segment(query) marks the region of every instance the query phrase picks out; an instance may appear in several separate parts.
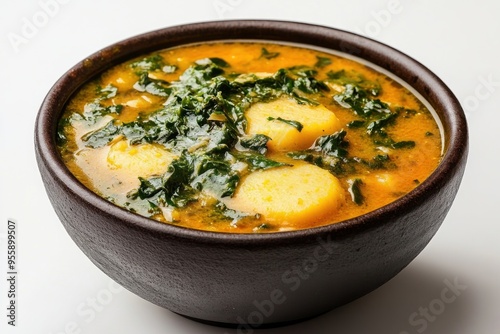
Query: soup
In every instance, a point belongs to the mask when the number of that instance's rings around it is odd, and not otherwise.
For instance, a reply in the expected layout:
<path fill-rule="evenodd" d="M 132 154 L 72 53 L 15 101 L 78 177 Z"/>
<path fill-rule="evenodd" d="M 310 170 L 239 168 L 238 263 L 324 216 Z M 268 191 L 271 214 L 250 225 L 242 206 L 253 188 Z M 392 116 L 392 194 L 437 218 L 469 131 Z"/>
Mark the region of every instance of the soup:
<path fill-rule="evenodd" d="M 366 65 L 339 55 L 289 45 L 235 42 L 192 45 L 158 51 L 113 67 L 82 88 L 68 103 L 60 120 L 57 141 L 61 156 L 71 172 L 87 187 L 104 198 L 130 211 L 166 223 L 202 230 L 237 233 L 255 233 L 297 230 L 335 223 L 372 211 L 393 201 L 412 190 L 428 177 L 440 162 L 442 151 L 441 133 L 433 115 L 417 97 L 394 79 Z"/>

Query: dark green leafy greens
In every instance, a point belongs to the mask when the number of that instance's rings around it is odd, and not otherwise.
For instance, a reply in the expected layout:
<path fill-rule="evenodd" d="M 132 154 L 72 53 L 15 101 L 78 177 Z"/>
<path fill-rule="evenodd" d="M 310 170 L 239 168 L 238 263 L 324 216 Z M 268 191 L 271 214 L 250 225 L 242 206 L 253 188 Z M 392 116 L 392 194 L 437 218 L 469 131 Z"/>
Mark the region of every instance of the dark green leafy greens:
<path fill-rule="evenodd" d="M 99 119 L 104 116 L 111 114 L 118 114 L 123 110 L 123 106 L 119 104 L 117 105 L 106 103 L 106 101 L 110 99 L 115 97 L 117 93 L 117 88 L 111 85 L 107 85 L 106 87 L 98 87 L 96 93 L 97 97 L 93 101 L 88 103 L 84 106 L 84 110 L 82 115 L 87 122 L 91 123 L 95 123 Z"/>
<path fill-rule="evenodd" d="M 313 67 L 322 68 L 331 64 L 332 62 L 331 58 L 326 57 L 316 56 L 317 60 L 317 61 Z"/>
<path fill-rule="evenodd" d="M 331 135 L 322 136 L 317 139 L 311 148 L 301 151 L 289 152 L 288 156 L 296 160 L 302 160 L 313 164 L 317 166 L 328 170 L 335 175 L 339 176 L 349 171 L 353 172 L 354 168 L 353 164 L 357 163 L 348 159 L 348 153 L 347 149 L 349 144 L 345 137 L 347 133 L 344 129 Z"/>
<path fill-rule="evenodd" d="M 352 198 L 352 201 L 358 205 L 360 205 L 364 203 L 364 197 L 361 191 L 361 186 L 363 183 L 361 179 L 357 178 L 355 179 L 350 179 L 347 181 L 348 185 L 349 185 L 348 190 Z"/>
<path fill-rule="evenodd" d="M 153 95 L 165 97 L 169 95 L 171 91 L 168 86 L 168 82 L 162 80 L 156 79 L 151 79 L 146 72 L 140 74 L 140 79 L 134 84 L 134 88 L 138 91 L 143 92 L 147 92 Z"/>
<path fill-rule="evenodd" d="M 117 88 L 111 85 L 108 85 L 104 87 L 98 86 L 96 90 L 96 96 L 94 100 L 85 104 L 82 113 L 74 112 L 71 117 L 63 118 L 62 122 L 59 123 L 56 140 L 57 138 L 58 145 L 63 146 L 67 140 L 67 135 L 66 130 L 68 129 L 67 125 L 71 124 L 73 120 L 84 121 L 89 124 L 95 124 L 103 117 L 108 115 L 119 114 L 123 111 L 123 105 L 117 104 L 117 105 L 109 103 L 109 100 L 115 97 L 117 93 Z M 107 144 L 113 135 L 111 130 L 112 125 L 102 128 L 102 135 L 97 135 L 87 143 L 89 147 L 99 147 Z M 85 137 L 91 137 L 92 133 L 85 135 Z M 104 139 L 100 137 L 106 137 Z"/>
<path fill-rule="evenodd" d="M 291 165 L 284 163 L 275 161 L 267 158 L 261 154 L 257 154 L 250 152 L 241 152 L 235 155 L 238 160 L 247 163 L 249 171 L 253 171 L 261 169 L 263 170 L 272 168 L 276 167 L 287 166 Z"/>
<path fill-rule="evenodd" d="M 395 149 L 412 148 L 416 145 L 414 141 L 401 141 L 397 142 L 391 138 L 387 130 L 389 126 L 394 124 L 402 111 L 406 112 L 404 117 L 411 117 L 411 110 L 401 110 L 401 108 L 391 109 L 389 105 L 376 98 L 374 94 L 358 86 L 348 83 L 342 92 L 333 96 L 333 99 L 341 106 L 348 109 L 352 109 L 355 114 L 361 117 L 361 119 L 352 121 L 346 125 L 350 128 L 360 128 L 365 127 L 366 132 L 372 139 L 375 144 Z"/>
<path fill-rule="evenodd" d="M 359 87 L 369 93 L 371 96 L 376 97 L 380 94 L 381 90 L 381 85 L 377 82 L 372 81 L 368 80 L 362 75 L 357 72 L 349 71 L 343 69 L 338 71 L 330 71 L 327 73 L 328 81 L 338 84 L 341 86 L 353 85 L 354 86 Z"/>
<path fill-rule="evenodd" d="M 267 151 L 267 143 L 271 138 L 265 135 L 261 134 L 256 134 L 251 136 L 240 138 L 240 145 L 242 148 L 250 150 L 255 151 L 261 154 L 265 154 Z"/>
<path fill-rule="evenodd" d="M 182 74 L 177 81 L 167 82 L 149 74 L 155 71 L 173 73 L 177 71 L 177 67 L 167 64 L 160 55 L 153 55 L 134 62 L 129 65 L 137 76 L 137 81 L 133 87 L 136 91 L 149 93 L 163 99 L 162 108 L 127 123 L 112 120 L 100 128 L 85 135 L 82 139 L 88 147 L 97 148 L 105 146 L 121 135 L 133 144 L 148 143 L 160 143 L 177 156 L 164 174 L 139 178 L 140 186 L 128 196 L 147 200 L 153 213 L 161 211 L 159 206 L 184 207 L 199 198 L 202 191 L 220 199 L 234 195 L 241 178 L 245 173 L 290 165 L 266 157 L 268 140 L 272 139 L 262 134 L 246 135 L 245 111 L 257 102 L 270 102 L 284 96 L 295 99 L 299 104 L 318 105 L 315 98 L 330 91 L 330 86 L 317 78 L 318 70 L 331 64 L 331 58 L 318 57 L 314 66 L 298 66 L 279 70 L 272 75 L 264 77 L 253 75 L 242 76 L 230 72 L 231 65 L 221 58 L 206 58 L 198 60 Z M 376 97 L 381 93 L 380 84 L 366 80 L 358 74 L 342 70 L 327 72 L 328 81 L 342 86 L 343 90 L 333 96 L 334 103 L 352 111 L 359 118 L 346 124 L 347 128 L 357 131 L 363 129 L 376 145 L 397 149 L 408 149 L 416 146 L 414 141 L 394 141 L 386 130 L 397 121 L 398 116 L 409 117 L 413 115 L 411 110 L 393 108 Z M 305 161 L 325 169 L 337 176 L 344 176 L 358 172 L 360 168 L 379 169 L 388 169 L 397 167 L 388 154 L 375 154 L 370 160 L 349 156 L 349 144 L 345 129 L 332 134 L 319 137 L 309 149 L 287 153 L 292 159 Z M 116 96 L 117 88 L 110 85 L 98 90 L 95 101 L 86 105 L 82 117 L 89 122 L 94 122 L 101 117 L 121 113 L 123 106 L 109 104 L 108 100 Z M 348 189 L 354 203 L 360 205 L 364 203 L 361 179 L 348 179 Z M 227 208 L 220 202 L 215 205 L 219 213 L 228 219 L 239 220 L 247 215 Z M 300 122 L 279 117 L 268 117 L 269 121 L 283 122 L 302 132 L 303 126 Z M 260 58 L 273 59 L 281 54 L 262 48 Z M 58 141 L 63 142 L 65 138 L 64 130 L 59 130 Z M 259 229 L 265 229 L 269 226 L 264 222 Z"/>
<path fill-rule="evenodd" d="M 267 119 L 269 121 L 279 121 L 289 125 L 297 129 L 300 133 L 303 128 L 303 126 L 300 122 L 292 120 L 284 119 L 280 117 L 277 117 L 277 118 L 269 116 Z"/>
<path fill-rule="evenodd" d="M 85 135 L 83 139 L 87 146 L 95 148 L 105 146 L 119 135 L 127 138 L 131 144 L 146 143 L 161 143 L 178 156 L 169 166 L 165 174 L 146 178 L 140 177 L 140 187 L 128 196 L 149 201 L 153 206 L 164 205 L 175 207 L 183 207 L 196 200 L 202 191 L 211 194 L 218 199 L 233 195 L 243 173 L 284 166 L 288 164 L 268 159 L 265 155 L 270 138 L 260 134 L 249 136 L 245 133 L 246 126 L 245 111 L 254 103 L 272 101 L 282 96 L 287 96 L 296 99 L 298 103 L 315 103 L 307 96 L 327 91 L 326 85 L 315 78 L 316 72 L 308 68 L 282 69 L 271 76 L 263 78 L 254 77 L 241 81 L 228 79 L 235 76 L 225 71 L 231 67 L 225 60 L 218 58 L 206 58 L 197 61 L 181 75 L 178 81 L 168 82 L 150 78 L 149 72 L 164 69 L 166 65 L 161 57 L 150 56 L 131 64 L 139 78 L 133 89 L 142 92 L 147 92 L 165 99 L 163 107 L 156 111 L 147 115 L 143 115 L 133 122 L 123 123 L 113 120 L 101 128 Z M 299 122 L 277 118 L 300 131 L 303 127 Z M 277 56 L 266 51 L 262 51 L 267 58 Z M 240 151 L 234 151 L 234 147 L 240 147 Z"/>
<path fill-rule="evenodd" d="M 104 127 L 97 130 L 89 133 L 83 136 L 82 139 L 86 144 L 86 146 L 93 148 L 97 148 L 102 147 L 106 145 L 114 139 L 120 132 L 120 127 L 116 125 L 114 121 L 109 121 Z"/>
<path fill-rule="evenodd" d="M 262 48 L 261 50 L 261 54 L 260 58 L 271 59 L 278 57 L 281 54 L 278 52 L 269 52 L 266 48 Z"/>

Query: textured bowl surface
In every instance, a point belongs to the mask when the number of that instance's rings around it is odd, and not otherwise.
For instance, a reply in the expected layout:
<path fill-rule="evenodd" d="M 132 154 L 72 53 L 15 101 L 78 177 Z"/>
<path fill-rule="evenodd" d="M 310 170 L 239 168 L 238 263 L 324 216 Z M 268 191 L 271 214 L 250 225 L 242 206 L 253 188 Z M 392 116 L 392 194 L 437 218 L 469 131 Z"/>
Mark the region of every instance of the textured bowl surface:
<path fill-rule="evenodd" d="M 364 37 L 327 27 L 279 21 L 220 21 L 177 26 L 151 32 L 117 43 L 90 56 L 65 73 L 49 92 L 40 109 L 35 128 L 35 143 L 38 166 L 51 203 L 71 238 L 100 269 L 123 286 L 145 299 L 179 314 L 202 321 L 247 329 L 299 321 L 318 315 L 370 292 L 390 279 L 411 262 L 425 247 L 441 225 L 457 193 L 466 163 L 468 143 L 465 116 L 457 100 L 443 82 L 421 64 L 392 48 Z M 136 215 L 107 202 L 80 184 L 64 165 L 57 152 L 55 141 L 57 122 L 67 101 L 80 86 L 104 70 L 133 57 L 160 49 L 185 44 L 215 40 L 257 40 L 289 42 L 340 51 L 368 61 L 392 73 L 406 82 L 422 95 L 436 111 L 443 125 L 445 145 L 443 160 L 434 173 L 413 191 L 389 205 L 357 218 L 319 228 L 270 234 L 224 234 L 193 230 L 161 223 Z"/>

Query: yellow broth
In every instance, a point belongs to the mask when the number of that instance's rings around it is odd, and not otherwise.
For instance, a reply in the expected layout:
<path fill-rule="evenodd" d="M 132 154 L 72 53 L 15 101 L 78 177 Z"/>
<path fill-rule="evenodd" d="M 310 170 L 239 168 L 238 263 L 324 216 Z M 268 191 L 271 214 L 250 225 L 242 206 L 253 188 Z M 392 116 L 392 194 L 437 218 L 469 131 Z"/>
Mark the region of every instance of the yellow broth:
<path fill-rule="evenodd" d="M 338 222 L 367 213 L 391 202 L 412 190 L 428 177 L 440 162 L 442 148 L 440 131 L 434 118 L 421 101 L 393 79 L 361 63 L 336 55 L 288 45 L 252 43 L 215 43 L 187 46 L 164 50 L 113 67 L 85 86 L 70 100 L 60 121 L 58 140 L 61 155 L 71 172 L 87 187 L 107 200 L 139 214 L 166 223 L 202 230 L 237 233 L 274 232 L 309 228 Z M 171 88 L 179 83 L 182 74 L 197 64 L 202 67 L 208 63 L 224 73 L 217 74 L 229 81 L 252 82 L 275 76 L 280 69 L 285 69 L 295 86 L 286 88 L 279 97 L 253 100 L 242 108 L 246 117 L 257 103 L 265 110 L 267 103 L 283 100 L 296 102 L 297 108 L 317 112 L 319 104 L 334 115 L 345 136 L 343 140 L 344 156 L 337 151 L 321 151 L 316 141 L 304 148 L 261 150 L 265 158 L 294 166 L 313 165 L 327 171 L 338 181 L 339 189 L 332 187 L 336 195 L 327 194 L 321 205 L 314 210 L 294 213 L 294 204 L 287 204 L 293 215 L 282 213 L 263 214 L 259 212 L 244 212 L 230 207 L 234 202 L 238 209 L 246 205 L 231 198 L 237 194 L 242 183 L 253 173 L 243 162 L 234 160 L 230 171 L 237 181 L 229 195 L 207 190 L 191 189 L 194 181 L 188 186 L 192 198 L 184 202 L 169 202 L 169 196 L 161 193 L 142 199 L 136 195 L 142 180 L 171 173 L 170 164 L 182 154 L 180 149 L 172 148 L 172 140 L 141 138 L 137 143 L 124 125 L 146 120 L 171 102 Z M 274 116 L 268 118 L 270 126 L 288 126 L 299 135 L 299 122 Z M 359 89 L 367 95 L 357 112 L 347 94 L 346 89 Z M 284 203 L 308 181 L 298 174 L 289 177 L 296 182 L 278 203 Z M 226 152 L 226 157 L 249 151 L 240 146 L 241 138 L 249 136 L 240 129 L 240 136 Z M 189 154 L 196 154 L 207 147 L 209 136 L 183 149 Z M 228 119 L 221 112 L 212 112 L 206 124 L 221 126 Z M 120 130 L 114 135 L 102 139 L 102 129 L 111 123 Z M 369 112 L 371 116 L 361 114 L 360 108 L 368 109 L 379 102 L 385 111 Z M 340 162 L 340 171 L 325 165 L 325 161 Z M 298 159 L 298 152 L 309 152 L 314 159 Z M 312 84 L 319 82 L 318 89 L 301 88 L 300 84 Z M 334 196 L 337 202 L 334 208 L 328 204 L 329 196 Z M 278 166 L 268 170 L 287 170 L 287 166 Z M 316 196 L 315 188 L 310 189 L 311 197 Z M 259 199 L 255 192 L 249 196 Z M 315 150 L 306 150 L 315 145 Z"/>

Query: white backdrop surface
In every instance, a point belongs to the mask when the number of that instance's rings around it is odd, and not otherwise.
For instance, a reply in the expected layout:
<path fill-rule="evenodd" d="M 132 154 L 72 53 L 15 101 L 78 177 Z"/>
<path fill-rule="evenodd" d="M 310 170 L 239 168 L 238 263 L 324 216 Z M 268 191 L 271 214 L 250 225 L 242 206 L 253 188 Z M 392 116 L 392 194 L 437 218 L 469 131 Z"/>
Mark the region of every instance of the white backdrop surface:
<path fill-rule="evenodd" d="M 474 2 L 381 0 L 372 1 L 350 0 L 267 0 L 194 0 L 172 1 L 150 0 L 135 1 L 29 0 L 24 1 L 2 0 L 0 7 L 0 146 L 0 333 L 27 333 L 54 334 L 121 333 L 176 334 L 193 333 L 224 334 L 238 331 L 199 324 L 160 308 L 117 286 L 90 262 L 70 239 L 49 204 L 35 162 L 33 143 L 33 127 L 37 110 L 50 87 L 71 66 L 102 47 L 137 34 L 173 25 L 204 21 L 232 19 L 276 19 L 312 23 L 343 29 L 376 39 L 408 54 L 435 72 L 456 94 L 466 111 L 470 129 L 470 150 L 468 167 L 456 201 L 440 230 L 428 246 L 406 269 L 385 285 L 366 296 L 317 318 L 291 326 L 253 331 L 262 334 L 306 333 L 455 334 L 491 334 L 500 332 L 500 222 L 497 209 L 500 203 L 498 195 L 500 155 L 499 145 L 500 103 L 500 1 L 478 0 Z M 18 223 L 18 271 L 16 328 L 8 325 L 8 290 L 6 258 L 8 218 Z M 444 304 L 442 292 L 450 286 L 456 286 Z"/>

